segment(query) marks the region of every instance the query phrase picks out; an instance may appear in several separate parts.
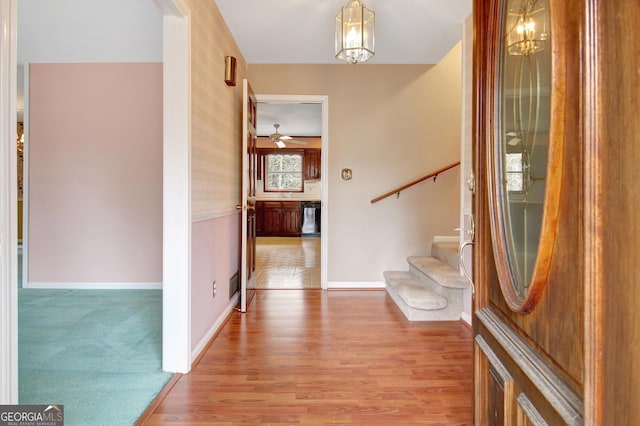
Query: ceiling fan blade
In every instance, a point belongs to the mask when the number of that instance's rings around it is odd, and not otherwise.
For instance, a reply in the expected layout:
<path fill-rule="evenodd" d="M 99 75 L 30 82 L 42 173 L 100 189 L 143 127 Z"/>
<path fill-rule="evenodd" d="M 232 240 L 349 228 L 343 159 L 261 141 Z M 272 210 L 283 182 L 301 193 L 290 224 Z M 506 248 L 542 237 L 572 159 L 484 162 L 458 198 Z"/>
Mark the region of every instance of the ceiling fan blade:
<path fill-rule="evenodd" d="M 286 147 L 283 141 L 286 141 L 290 143 L 301 145 L 306 145 L 307 143 L 306 141 L 294 140 L 291 136 L 281 135 L 278 131 L 280 124 L 274 123 L 275 132 L 269 136 L 272 141 L 280 148 Z"/>

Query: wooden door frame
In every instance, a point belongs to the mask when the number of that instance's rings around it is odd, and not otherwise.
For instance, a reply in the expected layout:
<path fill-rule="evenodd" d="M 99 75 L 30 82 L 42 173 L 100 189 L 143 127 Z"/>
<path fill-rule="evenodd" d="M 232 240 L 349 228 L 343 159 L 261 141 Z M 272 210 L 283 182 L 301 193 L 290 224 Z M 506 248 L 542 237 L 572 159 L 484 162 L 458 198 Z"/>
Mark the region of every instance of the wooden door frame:
<path fill-rule="evenodd" d="M 256 131 L 257 99 L 248 79 L 244 78 L 242 82 L 242 131 L 241 154 L 242 158 L 240 166 L 241 177 L 240 181 L 241 189 L 241 198 L 237 208 L 241 208 L 240 230 L 240 292 L 239 309 L 241 313 L 246 313 L 249 305 L 255 296 L 256 270 L 256 211 L 255 207 L 256 197 L 256 185 L 257 173 L 256 169 L 257 157 L 257 138 Z"/>

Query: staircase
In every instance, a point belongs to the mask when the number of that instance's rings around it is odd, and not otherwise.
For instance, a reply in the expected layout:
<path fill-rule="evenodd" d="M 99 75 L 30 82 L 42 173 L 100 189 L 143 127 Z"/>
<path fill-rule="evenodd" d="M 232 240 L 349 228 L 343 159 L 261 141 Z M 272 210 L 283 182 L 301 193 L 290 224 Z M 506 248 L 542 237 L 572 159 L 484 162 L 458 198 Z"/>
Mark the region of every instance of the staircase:
<path fill-rule="evenodd" d="M 408 257 L 409 271 L 387 271 L 383 273 L 385 279 L 387 292 L 410 321 L 436 321 L 459 320 L 463 309 L 463 293 L 470 285 L 466 278 L 459 274 L 458 242 L 434 241 L 431 251 L 431 256 L 414 256 Z"/>

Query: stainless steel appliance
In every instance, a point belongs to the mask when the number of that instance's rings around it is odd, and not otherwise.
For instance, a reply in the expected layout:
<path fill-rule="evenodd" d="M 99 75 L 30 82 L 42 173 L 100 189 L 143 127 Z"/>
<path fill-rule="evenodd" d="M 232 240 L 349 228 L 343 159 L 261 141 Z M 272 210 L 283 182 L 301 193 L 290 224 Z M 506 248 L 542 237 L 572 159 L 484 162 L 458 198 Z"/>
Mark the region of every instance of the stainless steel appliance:
<path fill-rule="evenodd" d="M 302 225 L 301 234 L 303 237 L 320 236 L 321 228 L 320 229 L 321 219 L 321 201 L 301 201 L 302 217 Z"/>

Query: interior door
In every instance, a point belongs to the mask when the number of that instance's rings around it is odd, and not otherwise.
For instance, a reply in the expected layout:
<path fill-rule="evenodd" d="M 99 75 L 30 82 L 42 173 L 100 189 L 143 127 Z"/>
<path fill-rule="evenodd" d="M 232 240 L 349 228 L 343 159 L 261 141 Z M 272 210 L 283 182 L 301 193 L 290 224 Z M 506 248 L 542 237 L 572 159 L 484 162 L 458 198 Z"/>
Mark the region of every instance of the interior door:
<path fill-rule="evenodd" d="M 256 210 L 255 212 L 257 154 L 256 141 L 257 103 L 255 95 L 247 80 L 243 79 L 243 123 L 242 146 L 242 183 L 241 204 L 237 206 L 242 210 L 241 219 L 242 228 L 241 237 L 240 310 L 245 313 L 255 293 L 256 247 Z"/>

